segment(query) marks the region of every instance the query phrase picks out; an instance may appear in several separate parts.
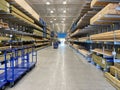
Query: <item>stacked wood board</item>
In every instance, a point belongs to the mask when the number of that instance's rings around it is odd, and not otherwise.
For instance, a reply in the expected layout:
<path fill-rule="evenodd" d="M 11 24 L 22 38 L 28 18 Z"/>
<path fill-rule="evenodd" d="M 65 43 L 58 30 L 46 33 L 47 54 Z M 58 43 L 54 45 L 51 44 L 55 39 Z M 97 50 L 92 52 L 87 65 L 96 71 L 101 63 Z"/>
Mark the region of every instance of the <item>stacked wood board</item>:
<path fill-rule="evenodd" d="M 118 90 L 120 90 L 120 81 L 115 77 L 110 74 L 111 73 L 106 72 L 105 75 L 106 79 Z"/>
<path fill-rule="evenodd" d="M 24 41 L 30 41 L 35 40 L 33 37 L 27 36 L 22 36 L 21 40 Z"/>
<path fill-rule="evenodd" d="M 43 36 L 43 32 L 36 30 L 34 30 L 33 34 L 40 36 Z"/>
<path fill-rule="evenodd" d="M 89 40 L 91 39 L 89 37 L 81 37 L 80 39 L 79 37 L 79 42 L 87 42 L 85 41 Z"/>
<path fill-rule="evenodd" d="M 28 3 L 24 0 L 6 0 L 9 2 L 13 2 L 11 3 L 15 5 L 13 6 L 21 7 L 22 8 L 31 15 L 38 21 L 39 21 L 40 16 L 36 13 Z"/>
<path fill-rule="evenodd" d="M 0 0 L 0 11 L 9 12 L 10 12 L 9 8 L 10 6 L 10 4 L 4 0 Z"/>
<path fill-rule="evenodd" d="M 93 52 L 107 56 L 111 57 L 112 55 L 112 51 L 108 50 L 104 50 L 104 51 L 101 49 L 95 48 L 97 49 L 92 50 L 92 52 Z"/>
<path fill-rule="evenodd" d="M 31 25 L 37 28 L 34 23 L 34 20 L 33 20 L 25 14 L 13 6 L 12 5 L 10 11 L 11 9 L 11 14 L 16 17 Z"/>
<path fill-rule="evenodd" d="M 120 79 L 120 69 L 114 66 L 111 66 L 110 69 L 110 73 L 111 75 L 116 76 Z"/>
<path fill-rule="evenodd" d="M 34 20 L 32 19 L 28 16 L 13 6 L 11 4 L 11 13 L 15 13 L 27 20 L 29 22 L 34 23 Z"/>
<path fill-rule="evenodd" d="M 107 5 L 112 2 L 119 2 L 119 0 L 92 0 L 91 4 L 91 8 L 96 7 L 103 7 Z"/>
<path fill-rule="evenodd" d="M 9 37 L 1 36 L 0 37 L 0 42 L 3 41 L 7 40 L 8 41 L 11 39 Z"/>
<path fill-rule="evenodd" d="M 79 52 L 86 57 L 88 57 L 90 55 L 89 51 L 88 51 L 84 49 L 78 49 Z"/>
<path fill-rule="evenodd" d="M 92 56 L 93 61 L 97 64 L 101 66 L 102 68 L 106 69 L 113 65 L 113 62 L 107 62 L 107 59 L 104 58 L 93 53 Z"/>
<path fill-rule="evenodd" d="M 91 40 L 96 41 L 114 41 L 115 38 L 116 41 L 120 41 L 120 30 L 114 30 L 116 31 L 104 32 L 106 33 L 95 34 L 90 36 Z"/>
<path fill-rule="evenodd" d="M 71 45 L 76 49 L 78 50 L 79 49 L 79 45 L 75 44 Z"/>
<path fill-rule="evenodd" d="M 71 37 L 77 34 L 80 30 L 81 29 L 77 29 L 75 32 L 70 35 Z"/>
<path fill-rule="evenodd" d="M 115 9 L 119 6 L 119 4 L 115 4 L 111 3 L 109 4 L 99 12 L 93 17 L 91 18 L 90 23 L 91 24 L 95 25 L 96 24 L 111 24 L 115 22 L 115 21 L 119 21 L 120 19 L 120 11 Z"/>

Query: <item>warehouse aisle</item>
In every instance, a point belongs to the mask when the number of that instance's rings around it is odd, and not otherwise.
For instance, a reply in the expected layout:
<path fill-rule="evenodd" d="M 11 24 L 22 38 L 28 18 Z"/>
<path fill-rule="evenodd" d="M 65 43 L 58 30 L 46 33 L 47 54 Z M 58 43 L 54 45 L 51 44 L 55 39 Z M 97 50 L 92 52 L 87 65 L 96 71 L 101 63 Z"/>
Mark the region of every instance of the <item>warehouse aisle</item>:
<path fill-rule="evenodd" d="M 102 72 L 99 70 L 95 68 L 96 67 L 88 63 L 74 51 L 70 48 L 67 46 L 60 46 L 59 49 L 54 49 L 51 47 L 47 48 L 43 50 L 39 51 L 38 63 L 35 69 L 34 69 L 21 80 L 12 88 L 11 89 L 9 88 L 6 90 L 115 90 L 105 79 Z"/>

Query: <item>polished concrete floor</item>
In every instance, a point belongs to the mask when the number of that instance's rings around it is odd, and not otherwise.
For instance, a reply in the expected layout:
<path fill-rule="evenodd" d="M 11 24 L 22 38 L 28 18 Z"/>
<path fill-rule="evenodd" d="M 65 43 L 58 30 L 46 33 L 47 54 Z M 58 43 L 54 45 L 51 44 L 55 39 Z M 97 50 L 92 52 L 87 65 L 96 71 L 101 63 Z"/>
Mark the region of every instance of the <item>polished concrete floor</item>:
<path fill-rule="evenodd" d="M 59 49 L 54 49 L 51 47 L 44 49 L 38 52 L 38 62 L 35 68 L 18 82 L 13 88 L 7 88 L 7 90 L 115 90 L 105 79 L 102 71 L 101 71 L 97 69 L 93 65 L 89 63 L 83 58 L 68 46 L 60 46 Z"/>

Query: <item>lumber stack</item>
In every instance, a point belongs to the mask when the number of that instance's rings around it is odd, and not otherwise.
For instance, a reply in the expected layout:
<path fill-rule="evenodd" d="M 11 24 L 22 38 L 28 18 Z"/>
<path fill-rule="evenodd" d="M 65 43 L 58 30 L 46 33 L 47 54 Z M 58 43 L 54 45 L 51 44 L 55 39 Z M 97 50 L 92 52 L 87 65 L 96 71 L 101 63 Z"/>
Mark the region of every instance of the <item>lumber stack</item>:
<path fill-rule="evenodd" d="M 114 66 L 111 66 L 110 69 L 110 74 L 114 76 L 118 76 L 116 77 L 120 78 L 120 69 Z"/>
<path fill-rule="evenodd" d="M 40 36 L 43 36 L 43 32 L 37 31 L 39 30 L 34 30 L 33 34 Z"/>
<path fill-rule="evenodd" d="M 105 75 L 106 79 L 118 90 L 120 90 L 120 81 L 115 77 L 110 74 L 111 73 L 106 72 Z"/>
<path fill-rule="evenodd" d="M 120 30 L 115 30 L 117 31 L 112 31 L 98 34 L 95 34 L 90 36 L 91 40 L 96 41 L 114 41 L 115 38 L 118 42 L 120 39 Z"/>
<path fill-rule="evenodd" d="M 9 8 L 10 6 L 10 4 L 4 0 L 0 0 L 0 11 L 9 12 L 10 12 Z"/>
<path fill-rule="evenodd" d="M 71 37 L 77 34 L 80 30 L 81 29 L 77 29 L 75 32 L 70 35 Z"/>
<path fill-rule="evenodd" d="M 73 44 L 73 47 L 78 50 L 80 46 L 76 44 Z"/>
<path fill-rule="evenodd" d="M 108 68 L 108 67 L 113 65 L 113 62 L 108 62 L 107 59 L 104 58 L 95 54 L 92 54 L 92 58 L 95 63 L 99 65 L 103 68 L 105 69 Z"/>
<path fill-rule="evenodd" d="M 79 37 L 79 42 L 84 42 L 90 39 L 88 38 L 90 37 L 81 37 L 80 39 Z"/>
<path fill-rule="evenodd" d="M 79 52 L 86 57 L 90 55 L 89 51 L 88 51 L 84 49 L 78 49 Z"/>
<path fill-rule="evenodd" d="M 26 19 L 26 21 L 33 23 L 34 23 L 34 20 L 29 17 L 25 14 L 13 6 L 11 4 L 11 13 L 15 13 L 19 15 L 21 17 L 25 19 Z"/>
<path fill-rule="evenodd" d="M 112 51 L 108 50 L 104 50 L 104 51 L 101 49 L 95 48 L 97 49 L 92 50 L 92 52 L 93 52 L 107 56 L 112 56 Z"/>
<path fill-rule="evenodd" d="M 22 8 L 31 15 L 37 20 L 39 21 L 40 16 L 36 13 L 28 3 L 24 0 L 6 0 L 9 2 L 15 3 L 16 7 L 18 4 L 18 8 L 20 6 Z"/>
<path fill-rule="evenodd" d="M 120 17 L 120 11 L 116 10 L 116 9 L 119 5 L 120 4 L 115 4 L 111 3 L 109 4 L 99 12 L 92 18 L 91 17 L 90 24 L 102 24 L 101 23 L 102 21 L 104 25 L 105 24 L 112 24 L 114 20 L 115 21 L 119 21 L 120 19 L 119 15 Z M 110 23 L 110 21 L 111 21 L 111 22 Z M 100 23 L 99 23 L 99 22 L 100 22 Z"/>
<path fill-rule="evenodd" d="M 0 37 L 0 41 L 7 41 L 5 40 L 9 41 L 11 39 L 9 37 L 1 36 Z"/>
<path fill-rule="evenodd" d="M 92 0 L 91 4 L 91 8 L 98 7 L 103 7 L 107 5 L 112 2 L 115 3 L 115 2 L 119 2 L 119 0 Z"/>
<path fill-rule="evenodd" d="M 22 36 L 21 40 L 24 41 L 30 41 L 34 40 L 34 38 L 29 36 Z"/>

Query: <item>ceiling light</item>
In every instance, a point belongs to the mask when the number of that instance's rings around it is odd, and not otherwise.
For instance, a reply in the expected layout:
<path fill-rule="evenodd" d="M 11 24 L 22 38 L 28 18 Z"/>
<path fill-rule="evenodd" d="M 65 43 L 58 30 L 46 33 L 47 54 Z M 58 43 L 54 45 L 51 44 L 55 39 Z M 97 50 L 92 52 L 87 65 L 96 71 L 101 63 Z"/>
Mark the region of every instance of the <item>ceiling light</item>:
<path fill-rule="evenodd" d="M 66 10 L 62 11 L 65 13 L 66 13 Z"/>
<path fill-rule="evenodd" d="M 63 20 L 66 20 L 64 17 Z"/>
<path fill-rule="evenodd" d="M 53 23 L 53 21 L 50 21 L 50 23 Z"/>
<path fill-rule="evenodd" d="M 64 21 L 60 21 L 63 23 L 64 23 Z"/>
<path fill-rule="evenodd" d="M 54 11 L 50 11 L 50 13 L 54 13 Z"/>
<path fill-rule="evenodd" d="M 47 5 L 50 5 L 50 2 L 46 2 Z"/>
<path fill-rule="evenodd" d="M 55 18 L 54 20 L 56 20 Z"/>
<path fill-rule="evenodd" d="M 63 4 L 67 4 L 67 2 L 65 1 L 63 1 Z"/>

